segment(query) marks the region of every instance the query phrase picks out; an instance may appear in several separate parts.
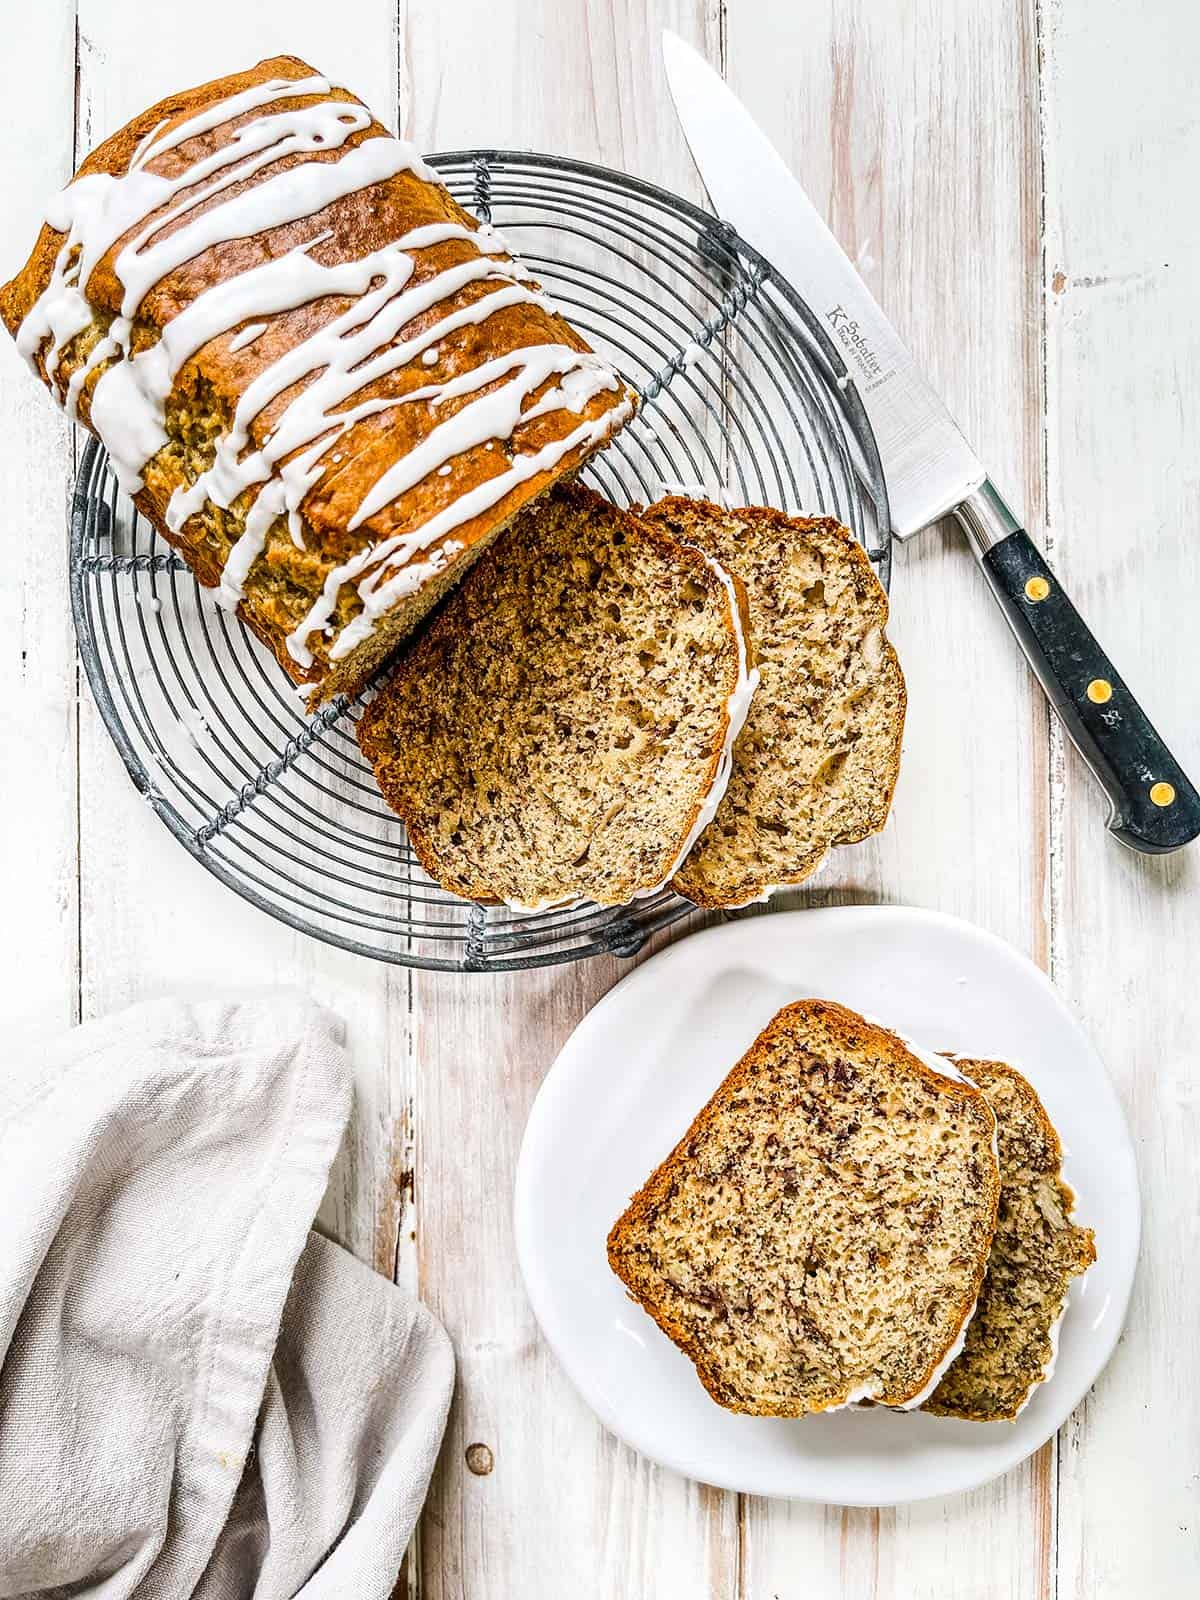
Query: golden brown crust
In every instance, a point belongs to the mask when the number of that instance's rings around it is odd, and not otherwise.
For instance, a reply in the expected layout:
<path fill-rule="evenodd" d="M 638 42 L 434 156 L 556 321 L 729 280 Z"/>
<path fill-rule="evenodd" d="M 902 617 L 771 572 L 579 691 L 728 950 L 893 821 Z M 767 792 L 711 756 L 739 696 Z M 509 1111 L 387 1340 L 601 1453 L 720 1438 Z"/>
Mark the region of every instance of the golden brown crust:
<path fill-rule="evenodd" d="M 867 1047 L 948 1097 L 980 1106 L 994 1126 L 994 1118 L 982 1093 L 971 1085 L 936 1073 L 910 1051 L 897 1035 L 836 1003 L 808 998 L 783 1007 L 692 1120 L 685 1134 L 633 1197 L 608 1234 L 607 1253 L 610 1267 L 625 1285 L 629 1294 L 694 1364 L 699 1379 L 712 1398 L 726 1409 L 746 1414 L 798 1417 L 815 1409 L 803 1403 L 748 1401 L 724 1386 L 705 1349 L 677 1317 L 638 1282 L 634 1268 L 637 1233 L 651 1228 L 656 1212 L 668 1198 L 678 1173 L 687 1168 L 694 1147 L 710 1130 L 720 1109 L 753 1080 L 756 1071 L 767 1063 L 777 1034 L 795 1023 L 804 1028 L 816 1020 L 848 1050 Z M 881 1394 L 875 1397 L 878 1404 L 902 1406 L 925 1388 L 974 1309 L 984 1277 L 988 1252 L 986 1246 L 952 1314 L 952 1328 L 939 1349 L 932 1352 L 922 1377 L 902 1394 Z M 989 1238 L 994 1229 L 999 1202 L 999 1170 L 988 1173 Z M 830 1410 L 850 1402 L 850 1386 L 817 1409 Z"/>
<path fill-rule="evenodd" d="M 1001 1212 L 976 1313 L 963 1350 L 922 1408 L 929 1413 L 975 1421 L 1012 1421 L 1020 1413 L 1054 1356 L 1051 1328 L 1064 1309 L 1071 1279 L 1086 1272 L 1097 1260 L 1094 1233 L 1071 1220 L 1076 1197 L 1062 1175 L 1063 1153 L 1060 1138 L 1034 1088 L 1017 1069 L 1002 1061 L 954 1058 L 956 1066 L 983 1091 L 998 1118 Z M 1039 1233 L 1049 1233 L 1050 1251 Z"/>
<path fill-rule="evenodd" d="M 295 681 L 318 683 L 317 699 L 357 689 L 359 651 L 330 668 L 327 643 L 319 631 L 308 639 L 316 661 L 307 671 L 291 658 L 283 642 L 317 597 L 329 572 L 371 543 L 417 528 L 469 490 L 506 469 L 508 454 L 530 454 L 610 412 L 629 397 L 619 390 L 599 393 L 578 413 L 556 411 L 517 426 L 510 440 L 471 448 L 455 458 L 451 475 L 431 475 L 351 531 L 346 526 L 370 485 L 461 403 L 415 401 L 360 420 L 338 440 L 339 465 L 332 462 L 302 502 L 304 549 L 297 549 L 281 518 L 247 581 L 240 614 Z M 439 186 L 403 171 L 297 222 L 214 246 L 164 277 L 143 300 L 134 328 L 134 349 L 141 349 L 204 289 L 331 230 L 333 237 L 311 248 L 311 258 L 326 265 L 358 258 L 425 224 L 451 221 L 473 230 L 478 224 Z M 253 380 L 287 351 L 341 314 L 351 302 L 342 297 L 329 296 L 264 318 L 265 332 L 235 352 L 229 348 L 238 330 L 211 340 L 180 370 L 168 407 L 168 429 L 207 448 Z M 437 365 L 409 364 L 377 380 L 357 398 L 397 398 L 432 381 L 448 380 L 503 352 L 550 342 L 586 352 L 588 346 L 561 317 L 538 304 L 521 303 L 504 308 L 439 340 Z M 191 442 L 161 451 L 147 467 L 137 506 L 186 559 L 204 585 L 214 586 L 239 529 L 237 519 L 208 507 L 173 535 L 165 525 L 166 502 L 204 466 Z M 170 96 L 139 115 L 90 153 L 76 175 L 124 172 L 142 139 L 161 124 L 183 121 L 205 106 L 272 79 L 299 80 L 315 72 L 295 57 L 275 57 L 245 71 Z M 578 468 L 592 448 L 581 444 L 414 559 L 426 561 L 452 538 L 464 548 L 447 560 L 461 574 L 473 552 L 559 477 Z M 121 287 L 112 264 L 127 235 L 99 261 L 86 287 L 98 330 L 67 345 L 53 379 L 39 354 L 34 360 L 42 379 L 58 396 L 120 304 Z M 13 334 L 48 282 L 64 236 L 44 225 L 25 268 L 0 292 L 0 315 Z M 259 114 L 253 111 L 154 159 L 151 170 L 170 177 L 228 142 L 233 129 Z M 292 153 L 192 212 L 190 217 L 305 159 L 334 159 L 386 130 L 375 120 L 326 156 Z M 470 241 L 451 240 L 415 251 L 413 285 L 478 254 Z M 489 293 L 497 284 L 476 281 L 402 329 L 406 336 Z M 428 584 L 389 611 L 407 632 L 434 600 L 436 587 Z M 295 389 L 269 405 L 251 426 L 252 444 L 262 444 Z M 362 103 L 336 84 L 329 93 L 282 99 L 272 109 L 336 99 Z M 343 586 L 334 620 L 343 625 L 362 609 L 352 585 Z M 91 427 L 90 400 L 104 362 L 79 394 L 79 419 Z M 553 378 L 530 396 L 530 406 L 554 383 Z"/>
<path fill-rule="evenodd" d="M 772 889 L 801 884 L 811 876 L 832 846 L 856 843 L 878 831 L 886 822 L 898 778 L 907 699 L 906 687 L 896 651 L 884 633 L 889 617 L 888 599 L 864 550 L 851 533 L 833 518 L 790 516 L 772 507 L 740 507 L 726 511 L 709 501 L 669 495 L 641 513 L 649 521 L 662 521 L 682 538 L 695 537 L 704 548 L 703 523 L 706 519 L 719 526 L 735 519 L 752 530 L 761 530 L 764 542 L 771 536 L 794 543 L 807 541 L 816 548 L 831 542 L 848 569 L 860 612 L 880 634 L 880 658 L 875 680 L 893 708 L 889 746 L 881 765 L 871 773 L 870 803 L 862 808 L 857 822 L 812 842 L 812 846 L 784 863 L 761 861 L 740 875 L 717 878 L 703 868 L 701 851 L 694 851 L 675 879 L 675 889 L 698 905 L 707 908 L 746 904 Z M 750 600 L 751 642 L 757 649 L 762 642 L 753 639 L 755 608 L 753 593 Z M 768 718 L 767 702 L 761 694 L 757 709 Z M 742 737 L 748 739 L 753 729 L 749 724 Z"/>

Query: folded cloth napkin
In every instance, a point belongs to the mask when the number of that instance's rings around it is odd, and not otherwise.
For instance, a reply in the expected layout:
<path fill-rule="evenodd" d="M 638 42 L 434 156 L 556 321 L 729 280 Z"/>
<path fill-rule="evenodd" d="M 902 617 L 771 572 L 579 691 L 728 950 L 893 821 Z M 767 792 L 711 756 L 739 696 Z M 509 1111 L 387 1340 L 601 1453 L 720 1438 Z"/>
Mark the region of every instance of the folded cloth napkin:
<path fill-rule="evenodd" d="M 289 990 L 255 996 L 146 1003 L 19 1056 L 0 1069 L 0 1596 L 95 1596 L 99 1600 L 276 1600 L 390 1596 L 443 1433 L 454 1373 L 449 1340 L 430 1312 L 310 1228 L 349 1114 L 352 1085 L 338 1020 Z"/>

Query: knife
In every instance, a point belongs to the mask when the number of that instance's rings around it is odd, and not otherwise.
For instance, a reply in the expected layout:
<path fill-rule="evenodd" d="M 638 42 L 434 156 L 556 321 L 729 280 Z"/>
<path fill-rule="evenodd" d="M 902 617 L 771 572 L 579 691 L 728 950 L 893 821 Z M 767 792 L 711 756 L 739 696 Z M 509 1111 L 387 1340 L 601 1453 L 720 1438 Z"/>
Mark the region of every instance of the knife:
<path fill-rule="evenodd" d="M 1060 720 L 1110 800 L 1109 832 L 1145 854 L 1172 852 L 1200 835 L 1200 797 L 1113 666 L 840 246 L 785 163 L 716 70 L 674 33 L 663 31 L 663 52 L 670 91 L 690 149 L 715 210 L 793 286 L 835 340 L 872 425 L 887 484 L 893 535 L 906 540 L 949 513 L 960 523 L 1003 613 Z"/>

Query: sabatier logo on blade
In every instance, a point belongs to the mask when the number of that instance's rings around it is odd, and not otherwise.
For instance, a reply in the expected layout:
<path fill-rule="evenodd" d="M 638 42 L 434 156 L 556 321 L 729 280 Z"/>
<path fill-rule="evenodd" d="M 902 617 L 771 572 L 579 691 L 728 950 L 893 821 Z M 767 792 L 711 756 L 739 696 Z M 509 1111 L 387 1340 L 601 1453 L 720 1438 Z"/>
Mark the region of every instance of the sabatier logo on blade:
<path fill-rule="evenodd" d="M 856 320 L 839 304 L 825 314 L 832 327 L 839 342 L 854 359 L 855 363 L 866 380 L 868 389 L 885 376 L 878 359 L 871 349 Z"/>

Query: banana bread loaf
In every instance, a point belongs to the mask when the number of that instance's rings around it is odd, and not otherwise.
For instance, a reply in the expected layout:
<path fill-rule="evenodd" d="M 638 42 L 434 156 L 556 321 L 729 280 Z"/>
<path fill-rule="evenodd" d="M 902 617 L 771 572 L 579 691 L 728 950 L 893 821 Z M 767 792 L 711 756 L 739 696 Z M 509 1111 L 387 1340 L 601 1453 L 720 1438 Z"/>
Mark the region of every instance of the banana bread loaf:
<path fill-rule="evenodd" d="M 526 502 L 578 467 L 632 411 L 633 395 L 551 306 L 496 233 L 466 214 L 408 144 L 392 138 L 357 99 L 293 57 L 282 57 L 159 102 L 99 146 L 53 203 L 27 266 L 0 293 L 0 315 L 35 371 L 69 410 L 100 437 L 137 505 L 227 607 L 235 608 L 297 682 L 314 685 L 313 702 L 356 690 Z"/>

